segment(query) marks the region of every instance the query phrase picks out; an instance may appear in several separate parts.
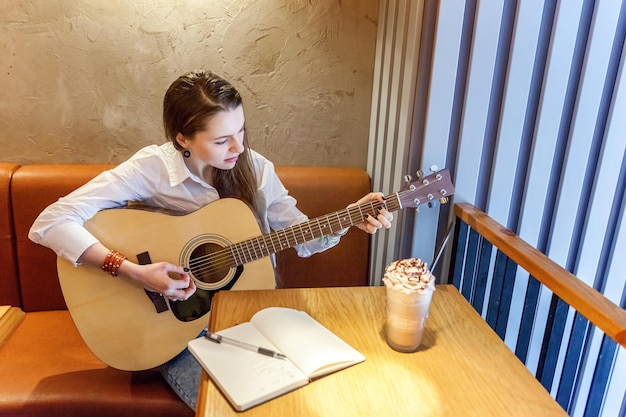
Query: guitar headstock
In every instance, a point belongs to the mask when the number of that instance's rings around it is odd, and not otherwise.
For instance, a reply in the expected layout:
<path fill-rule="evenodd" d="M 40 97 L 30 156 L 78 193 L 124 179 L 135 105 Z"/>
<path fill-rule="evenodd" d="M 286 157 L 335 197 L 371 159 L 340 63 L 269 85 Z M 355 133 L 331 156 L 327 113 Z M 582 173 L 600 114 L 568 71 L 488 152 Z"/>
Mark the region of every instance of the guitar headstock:
<path fill-rule="evenodd" d="M 401 189 L 397 194 L 401 207 L 410 207 L 419 208 L 420 204 L 433 203 L 437 201 L 443 204 L 448 202 L 448 198 L 455 193 L 454 187 L 451 181 L 448 169 L 443 169 L 426 176 L 422 176 L 418 175 L 418 179 L 412 181 L 409 176 L 405 177 L 405 183 Z"/>

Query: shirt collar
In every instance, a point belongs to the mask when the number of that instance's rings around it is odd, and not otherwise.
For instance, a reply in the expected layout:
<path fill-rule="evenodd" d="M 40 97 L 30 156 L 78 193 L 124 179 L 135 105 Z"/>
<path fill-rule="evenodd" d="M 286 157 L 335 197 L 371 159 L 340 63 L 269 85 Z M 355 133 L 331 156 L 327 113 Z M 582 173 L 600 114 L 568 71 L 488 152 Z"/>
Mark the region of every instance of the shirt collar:
<path fill-rule="evenodd" d="M 183 156 L 181 152 L 175 149 L 175 147 L 169 142 L 163 145 L 163 152 L 166 154 L 167 168 L 170 184 L 173 187 L 178 185 L 189 179 L 194 181 L 207 188 L 214 188 L 190 171 L 184 162 Z"/>

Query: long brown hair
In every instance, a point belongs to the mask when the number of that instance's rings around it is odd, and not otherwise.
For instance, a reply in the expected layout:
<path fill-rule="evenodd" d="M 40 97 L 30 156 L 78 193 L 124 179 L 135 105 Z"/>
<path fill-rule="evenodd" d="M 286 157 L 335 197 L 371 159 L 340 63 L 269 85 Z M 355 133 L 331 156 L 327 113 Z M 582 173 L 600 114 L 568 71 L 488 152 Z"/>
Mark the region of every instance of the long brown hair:
<path fill-rule="evenodd" d="M 183 75 L 173 82 L 165 94 L 163 108 L 163 123 L 166 136 L 180 152 L 183 149 L 175 138 L 179 132 L 185 137 L 192 138 L 196 133 L 205 129 L 207 120 L 219 112 L 235 109 L 242 104 L 242 99 L 238 91 L 226 80 L 207 70 L 199 70 Z M 256 196 L 257 192 L 257 181 L 248 145 L 247 134 L 244 130 L 244 150 L 233 169 L 228 170 L 212 169 L 212 182 L 221 197 L 231 197 L 240 199 L 249 205 L 260 223 L 262 222 L 258 207 Z"/>

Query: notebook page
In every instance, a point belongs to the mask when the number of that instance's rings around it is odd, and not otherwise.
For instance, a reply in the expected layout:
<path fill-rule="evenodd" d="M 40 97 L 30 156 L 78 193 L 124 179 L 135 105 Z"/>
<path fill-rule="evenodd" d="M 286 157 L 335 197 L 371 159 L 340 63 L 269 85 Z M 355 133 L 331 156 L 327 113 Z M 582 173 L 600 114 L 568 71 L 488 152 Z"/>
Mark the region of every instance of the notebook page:
<path fill-rule="evenodd" d="M 311 378 L 322 376 L 365 360 L 365 357 L 305 312 L 289 308 L 275 307 L 270 307 L 257 312 L 250 321 L 256 328 L 307 375 Z"/>
<path fill-rule="evenodd" d="M 189 342 L 189 348 L 192 353 L 206 370 L 216 384 L 237 410 L 244 410 L 299 387 L 307 384 L 309 380 L 295 365 L 288 360 L 274 358 L 224 343 L 219 344 L 204 338 L 199 338 Z M 244 323 L 219 332 L 218 334 L 258 346 L 274 350 L 280 350 L 265 338 L 249 323 Z"/>

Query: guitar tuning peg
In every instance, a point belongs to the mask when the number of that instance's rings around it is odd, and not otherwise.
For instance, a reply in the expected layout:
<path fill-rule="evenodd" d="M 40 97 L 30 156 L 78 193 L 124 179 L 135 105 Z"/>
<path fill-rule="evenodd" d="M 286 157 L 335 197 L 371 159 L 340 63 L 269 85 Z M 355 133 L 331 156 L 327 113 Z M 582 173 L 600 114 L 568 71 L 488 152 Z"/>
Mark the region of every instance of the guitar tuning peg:
<path fill-rule="evenodd" d="M 447 197 L 441 197 L 439 200 L 440 204 L 447 204 L 449 202 L 449 198 Z"/>
<path fill-rule="evenodd" d="M 433 173 L 437 171 L 438 171 L 438 166 L 436 165 L 431 165 L 429 168 L 430 172 Z"/>
<path fill-rule="evenodd" d="M 417 172 L 416 170 L 416 176 L 419 180 L 423 175 L 423 171 L 422 170 L 418 170 Z"/>
<path fill-rule="evenodd" d="M 412 181 L 412 177 L 408 174 L 404 176 L 404 182 L 406 183 L 410 183 Z"/>

